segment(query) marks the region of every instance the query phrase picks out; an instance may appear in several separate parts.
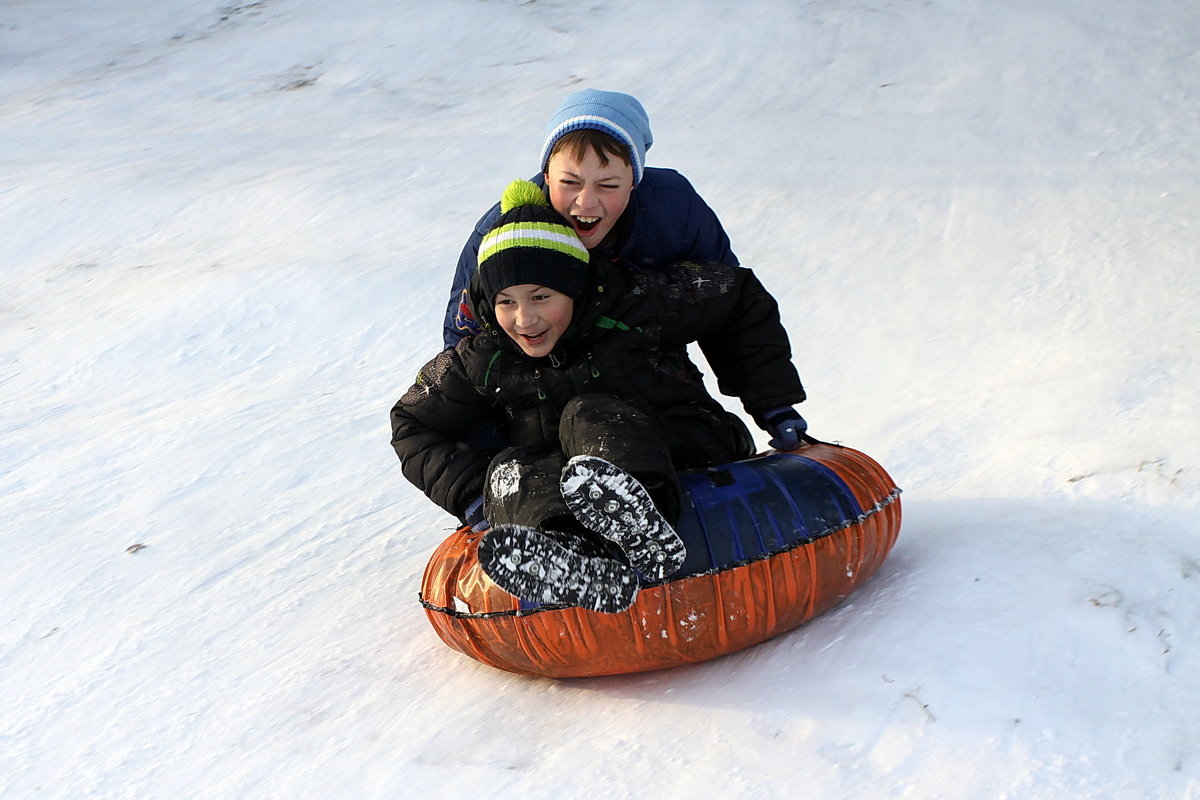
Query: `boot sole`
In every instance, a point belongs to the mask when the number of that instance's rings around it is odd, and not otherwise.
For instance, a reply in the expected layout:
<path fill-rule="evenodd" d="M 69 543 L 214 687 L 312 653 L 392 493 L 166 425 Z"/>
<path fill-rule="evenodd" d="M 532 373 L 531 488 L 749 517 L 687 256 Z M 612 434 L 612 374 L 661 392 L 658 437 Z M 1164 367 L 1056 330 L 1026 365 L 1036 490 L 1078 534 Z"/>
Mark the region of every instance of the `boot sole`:
<path fill-rule="evenodd" d="M 682 540 L 658 510 L 643 485 L 633 476 L 604 459 L 590 456 L 576 456 L 569 461 L 562 474 L 562 494 L 568 506 L 577 519 L 588 528 L 614 543 L 623 550 L 634 569 L 649 579 L 660 581 L 677 572 L 686 559 L 686 548 Z"/>
<path fill-rule="evenodd" d="M 615 560 L 584 555 L 533 528 L 511 525 L 497 525 L 481 539 L 478 550 L 479 563 L 485 574 L 505 592 L 529 601 L 576 606 L 604 613 L 618 613 L 629 608 L 635 600 L 639 586 L 636 574 L 625 565 Z"/>

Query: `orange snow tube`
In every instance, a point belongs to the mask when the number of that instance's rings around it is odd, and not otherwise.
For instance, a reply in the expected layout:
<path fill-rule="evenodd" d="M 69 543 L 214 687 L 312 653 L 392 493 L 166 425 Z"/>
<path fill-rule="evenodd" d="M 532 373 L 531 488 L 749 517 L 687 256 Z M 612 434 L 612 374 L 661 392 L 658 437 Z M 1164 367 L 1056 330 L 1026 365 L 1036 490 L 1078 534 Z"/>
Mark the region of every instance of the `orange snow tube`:
<path fill-rule="evenodd" d="M 866 454 L 842 446 L 814 443 L 786 453 L 772 452 L 746 460 L 680 474 L 688 499 L 677 529 L 689 552 L 683 567 L 666 582 L 644 584 L 633 606 L 618 615 L 517 600 L 494 585 L 483 573 L 476 558 L 480 536 L 463 527 L 436 548 L 423 576 L 420 600 L 434 629 L 446 644 L 483 663 L 522 674 L 551 677 L 599 676 L 652 670 L 701 661 L 751 646 L 787 631 L 839 603 L 876 572 L 896 541 L 901 523 L 900 492 L 886 472 Z"/>

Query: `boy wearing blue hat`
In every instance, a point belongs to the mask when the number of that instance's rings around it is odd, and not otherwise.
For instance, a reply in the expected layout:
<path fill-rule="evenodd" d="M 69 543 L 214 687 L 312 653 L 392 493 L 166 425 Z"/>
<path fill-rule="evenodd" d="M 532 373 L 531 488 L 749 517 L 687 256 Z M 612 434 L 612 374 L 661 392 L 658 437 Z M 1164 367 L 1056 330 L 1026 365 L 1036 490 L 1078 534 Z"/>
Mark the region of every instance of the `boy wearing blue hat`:
<path fill-rule="evenodd" d="M 697 341 L 716 374 L 722 393 L 737 397 L 779 450 L 796 448 L 806 425 L 792 406 L 805 398 L 775 301 L 750 270 L 712 262 L 682 262 L 635 274 L 593 255 L 575 233 L 592 219 L 567 220 L 550 207 L 540 186 L 516 180 L 505 193 L 498 222 L 482 238 L 468 301 L 483 332 L 464 338 L 429 362 L 391 411 L 392 442 L 407 478 L 446 511 L 485 534 L 479 545 L 479 564 L 494 583 L 517 597 L 614 613 L 630 607 L 642 585 L 669 579 L 685 563 L 685 545 L 674 529 L 682 498 L 676 470 L 741 459 L 754 453 L 753 440 L 741 419 L 725 410 L 709 393 L 685 348 Z M 498 413 L 504 418 L 509 447 L 496 453 L 466 444 L 479 425 Z"/>
<path fill-rule="evenodd" d="M 718 218 L 684 176 L 673 170 L 645 166 L 646 152 L 653 142 L 648 116 L 637 98 L 617 92 L 586 89 L 569 95 L 549 122 L 540 155 L 541 174 L 533 179 L 545 189 L 552 207 L 567 220 L 588 250 L 633 272 L 659 269 L 670 263 L 684 260 L 715 261 L 736 267 L 739 263 Z M 475 268 L 481 238 L 492 228 L 501 213 L 497 204 L 482 217 L 462 250 L 451 291 L 443 328 L 444 346 L 451 347 L 461 338 L 479 331 L 467 301 L 467 290 Z"/>

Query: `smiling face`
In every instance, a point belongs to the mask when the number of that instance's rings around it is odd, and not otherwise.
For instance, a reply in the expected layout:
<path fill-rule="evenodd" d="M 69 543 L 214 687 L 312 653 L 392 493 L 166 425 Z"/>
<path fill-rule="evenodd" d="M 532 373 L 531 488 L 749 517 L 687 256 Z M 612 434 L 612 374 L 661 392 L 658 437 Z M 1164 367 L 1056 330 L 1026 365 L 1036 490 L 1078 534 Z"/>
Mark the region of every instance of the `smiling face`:
<path fill-rule="evenodd" d="M 634 186 L 632 166 L 617 158 L 608 158 L 605 164 L 592 147 L 577 155 L 569 147 L 553 153 L 548 163 L 545 176 L 551 204 L 572 226 L 585 247 L 591 249 L 603 243 L 626 208 Z"/>
<path fill-rule="evenodd" d="M 516 342 L 527 355 L 534 357 L 543 357 L 550 354 L 571 322 L 574 302 L 570 296 L 546 287 L 532 284 L 521 284 L 508 287 L 495 295 L 495 314 L 498 325 Z"/>

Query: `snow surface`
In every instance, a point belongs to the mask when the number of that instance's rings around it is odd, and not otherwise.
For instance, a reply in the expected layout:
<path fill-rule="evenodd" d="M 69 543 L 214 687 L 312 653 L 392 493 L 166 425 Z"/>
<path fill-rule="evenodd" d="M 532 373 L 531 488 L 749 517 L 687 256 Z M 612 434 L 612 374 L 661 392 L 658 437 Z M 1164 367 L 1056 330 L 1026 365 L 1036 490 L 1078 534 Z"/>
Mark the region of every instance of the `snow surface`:
<path fill-rule="evenodd" d="M 0 4 L 0 381 L 0 509 L 6 565 L 0 578 L 0 796 L 5 798 L 782 797 L 837 798 L 1200 798 L 1200 534 L 1197 523 L 1200 367 L 1200 5 L 1191 0 L 771 0 L 741 4 L 699 0 L 482 0 L 404 1 L 4 0 Z M 406 483 L 388 443 L 387 410 L 439 345 L 441 314 L 455 260 L 472 224 L 512 178 L 532 175 L 545 121 L 568 92 L 584 85 L 629 91 L 645 102 L 657 136 L 648 163 L 682 170 L 722 217 L 739 255 L 778 295 L 811 399 L 802 409 L 816 434 L 872 453 L 906 490 L 902 538 L 880 574 L 840 608 L 777 640 L 703 665 L 628 677 L 562 681 L 528 679 L 484 667 L 441 644 L 415 601 L 423 565 L 454 522 Z"/>

